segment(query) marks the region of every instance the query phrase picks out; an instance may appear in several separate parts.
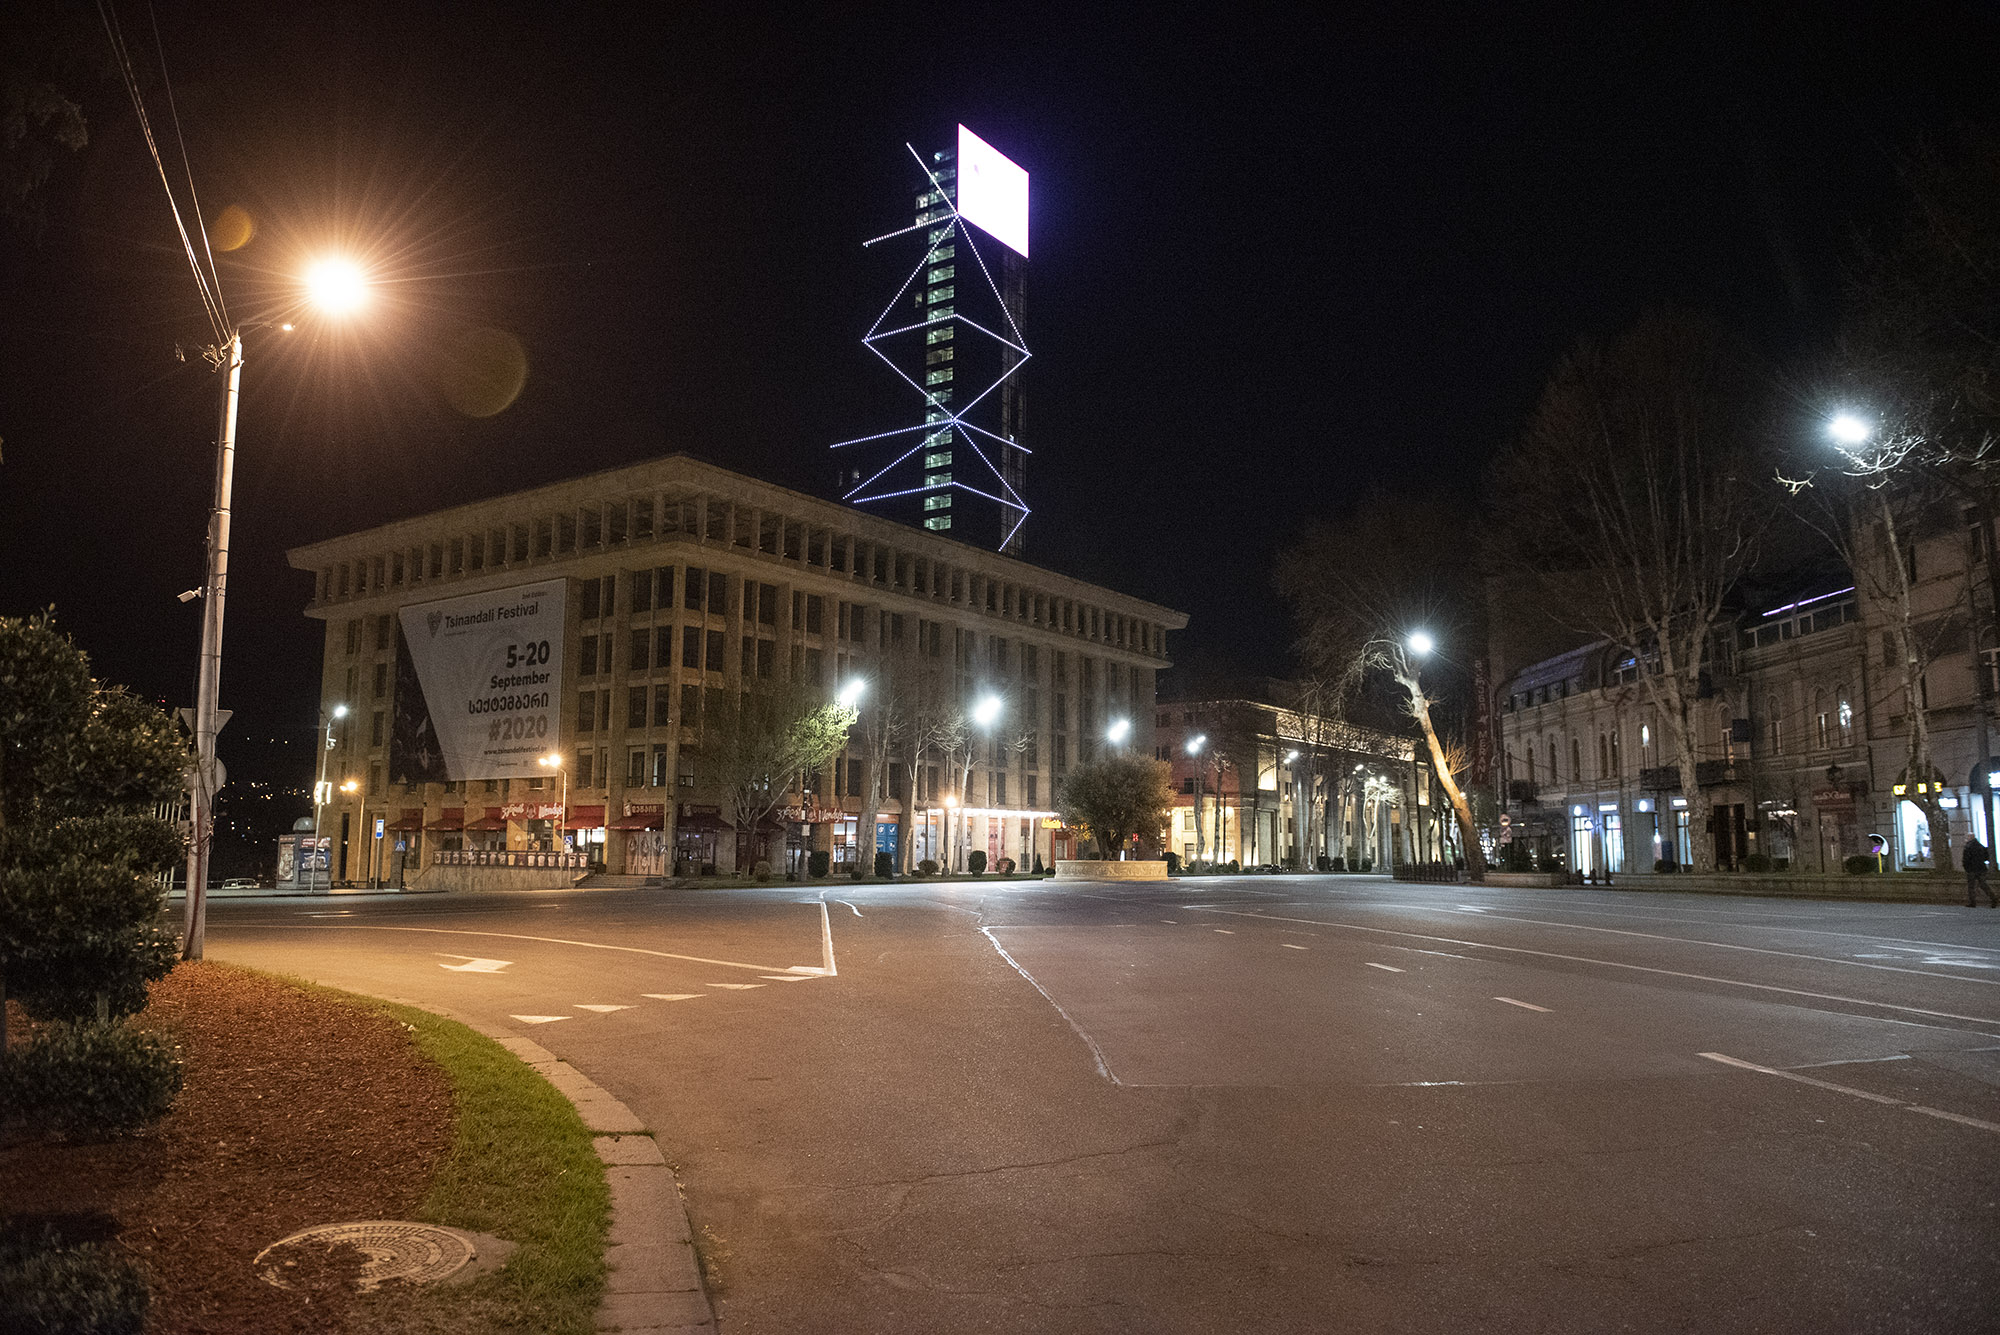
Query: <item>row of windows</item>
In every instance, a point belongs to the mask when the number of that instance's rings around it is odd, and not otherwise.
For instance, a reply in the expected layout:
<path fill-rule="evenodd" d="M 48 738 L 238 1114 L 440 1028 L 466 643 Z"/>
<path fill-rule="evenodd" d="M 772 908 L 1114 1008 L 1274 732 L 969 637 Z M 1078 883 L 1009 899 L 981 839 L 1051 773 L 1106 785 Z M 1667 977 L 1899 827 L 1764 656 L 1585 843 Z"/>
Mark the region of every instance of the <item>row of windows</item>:
<path fill-rule="evenodd" d="M 707 497 L 638 497 L 624 504 L 585 507 L 577 513 L 493 528 L 485 535 L 472 535 L 322 569 L 319 579 L 320 601 L 379 593 L 418 581 L 470 574 L 489 568 L 676 536 L 745 549 L 929 597 L 984 608 L 988 612 L 1158 655 L 1163 651 L 1163 633 L 1156 624 L 985 577 L 939 562 Z M 670 604 L 676 596 L 674 566 L 626 573 L 633 609 Z M 702 571 L 689 566 L 681 592 L 684 606 L 722 611 L 721 598 L 701 587 Z M 586 579 L 581 588 L 586 620 L 615 606 L 614 579 L 593 595 Z M 933 472 L 934 485 L 949 485 L 951 474 Z M 349 653 L 359 651 L 359 630 L 351 630 Z M 949 444 L 949 432 L 940 432 L 936 444 Z M 948 450 L 941 462 L 928 468 L 949 467 Z M 388 633 L 382 622 L 377 641 Z"/>
<path fill-rule="evenodd" d="M 1808 750 L 1825 752 L 1854 746 L 1855 714 L 1845 686 L 1831 693 L 1815 689 L 1807 719 Z M 1517 762 L 1510 753 L 1507 761 L 1518 771 L 1509 777 L 1560 785 L 1566 772 L 1573 783 L 1586 781 L 1582 736 L 1573 733 L 1568 740 L 1568 769 L 1564 771 L 1557 737 L 1526 743 Z M 1596 733 L 1596 779 L 1613 781 L 1626 775 L 1621 726 Z M 1766 756 L 1783 756 L 1791 737 L 1782 703 L 1774 696 L 1767 699 L 1763 721 Z M 1750 741 L 1751 731 L 1748 721 L 1736 721 L 1718 732 L 1717 757 L 1731 763 L 1738 758 L 1739 748 Z M 1640 724 L 1638 731 L 1641 769 L 1675 763 L 1662 746 L 1656 754 L 1652 725 Z"/>

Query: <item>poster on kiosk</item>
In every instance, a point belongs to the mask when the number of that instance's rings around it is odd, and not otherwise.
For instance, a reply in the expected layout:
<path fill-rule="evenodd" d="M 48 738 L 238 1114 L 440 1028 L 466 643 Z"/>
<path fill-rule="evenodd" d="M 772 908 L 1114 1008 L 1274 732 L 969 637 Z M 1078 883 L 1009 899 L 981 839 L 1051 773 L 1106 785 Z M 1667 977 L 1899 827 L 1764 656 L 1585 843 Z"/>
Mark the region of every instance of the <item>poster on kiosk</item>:
<path fill-rule="evenodd" d="M 565 657 L 566 581 L 553 580 L 403 607 L 398 620 L 397 688 L 390 744 L 390 777 L 394 782 L 418 783 L 545 776 L 537 760 L 556 746 Z"/>

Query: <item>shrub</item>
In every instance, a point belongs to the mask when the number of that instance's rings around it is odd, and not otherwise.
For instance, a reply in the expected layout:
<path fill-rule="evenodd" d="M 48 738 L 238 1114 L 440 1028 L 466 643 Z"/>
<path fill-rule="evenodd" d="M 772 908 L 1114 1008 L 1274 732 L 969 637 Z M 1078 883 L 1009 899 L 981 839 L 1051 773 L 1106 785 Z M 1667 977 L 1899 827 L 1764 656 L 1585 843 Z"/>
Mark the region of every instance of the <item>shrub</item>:
<path fill-rule="evenodd" d="M 766 860 L 757 860 L 752 865 L 751 874 L 754 879 L 761 880 L 769 880 L 772 874 L 771 864 Z"/>
<path fill-rule="evenodd" d="M 1852 875 L 1876 874 L 1880 865 L 1878 857 L 1872 854 L 1857 854 L 1846 857 L 1843 861 L 1843 866 L 1846 873 Z"/>
<path fill-rule="evenodd" d="M 1013 875 L 1017 869 L 1017 864 L 1015 860 L 1004 856 L 996 863 L 996 873 L 1003 875 Z"/>
<path fill-rule="evenodd" d="M 876 878 L 888 879 L 894 876 L 894 860 L 891 854 L 886 851 L 878 850 L 875 854 L 873 862 L 873 873 Z"/>
<path fill-rule="evenodd" d="M 1167 851 L 1164 855 L 1169 875 L 1182 875 L 1183 867 L 1181 856 L 1172 851 Z"/>
<path fill-rule="evenodd" d="M 1036 876 L 1043 876 L 1048 873 L 1039 854 L 1035 854 L 1032 866 L 1032 874 Z"/>
<path fill-rule="evenodd" d="M 0 1246 L 0 1329 L 25 1335 L 140 1335 L 151 1299 L 141 1271 L 109 1247 L 93 1243 L 65 1246 L 46 1228 L 35 1238 L 17 1239 Z"/>
<path fill-rule="evenodd" d="M 1240 862 L 1236 859 L 1231 859 L 1228 863 L 1226 869 L 1231 874 L 1239 874 L 1241 870 Z"/>
<path fill-rule="evenodd" d="M 1769 873 L 1772 869 L 1772 859 L 1766 855 L 1759 853 L 1747 855 L 1743 861 L 1743 870 L 1750 873 Z"/>
<path fill-rule="evenodd" d="M 967 864 L 969 873 L 976 876 L 984 874 L 987 866 L 987 856 L 984 850 L 975 849 L 968 854 Z"/>
<path fill-rule="evenodd" d="M 1655 872 L 1665 874 L 1674 874 L 1678 872 L 1679 868 L 1676 862 L 1664 859 L 1657 859 L 1654 865 Z"/>
<path fill-rule="evenodd" d="M 823 850 L 815 850 L 810 853 L 808 859 L 808 876 L 817 879 L 826 877 L 830 869 L 830 853 Z"/>
<path fill-rule="evenodd" d="M 134 1129 L 167 1113 L 182 1085 L 181 1065 L 163 1038 L 118 1022 L 81 1021 L 50 1023 L 27 1044 L 9 1053 L 0 1067 L 0 1115 L 24 1118 L 29 1124 L 69 1135 L 113 1134 Z"/>
<path fill-rule="evenodd" d="M 935 859 L 926 858 L 919 862 L 917 868 L 918 874 L 928 876 L 937 874 L 939 870 L 939 865 Z"/>

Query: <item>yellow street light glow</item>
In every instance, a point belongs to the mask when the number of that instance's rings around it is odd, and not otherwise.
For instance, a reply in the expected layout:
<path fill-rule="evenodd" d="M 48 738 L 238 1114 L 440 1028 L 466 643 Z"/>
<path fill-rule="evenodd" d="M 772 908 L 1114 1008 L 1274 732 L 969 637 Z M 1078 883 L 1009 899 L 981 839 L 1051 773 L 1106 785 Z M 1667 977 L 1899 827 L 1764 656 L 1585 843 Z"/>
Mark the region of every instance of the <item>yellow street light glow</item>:
<path fill-rule="evenodd" d="M 538 765 L 549 768 L 559 768 L 563 762 L 562 756 L 558 753 L 551 753 L 538 758 Z"/>
<path fill-rule="evenodd" d="M 340 791 L 351 794 L 357 792 L 359 788 L 359 784 L 358 780 L 349 778 L 340 785 Z"/>
<path fill-rule="evenodd" d="M 368 296 L 368 284 L 364 272 L 351 261 L 335 258 L 319 260 L 309 267 L 305 276 L 307 292 L 313 303 L 330 314 L 344 314 L 354 311 L 366 303 Z"/>
<path fill-rule="evenodd" d="M 948 808 L 955 808 L 958 804 L 958 799 L 956 795 L 952 794 L 946 794 L 943 799 L 943 805 Z"/>

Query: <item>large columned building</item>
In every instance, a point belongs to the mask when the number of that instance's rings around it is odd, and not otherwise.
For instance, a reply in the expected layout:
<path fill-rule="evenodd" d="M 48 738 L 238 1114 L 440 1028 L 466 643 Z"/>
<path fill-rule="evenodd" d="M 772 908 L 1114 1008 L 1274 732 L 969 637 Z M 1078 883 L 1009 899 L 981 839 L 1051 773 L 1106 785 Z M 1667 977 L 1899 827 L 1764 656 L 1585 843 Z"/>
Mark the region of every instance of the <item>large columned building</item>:
<path fill-rule="evenodd" d="M 321 699 L 327 714 L 346 704 L 327 763 L 332 880 L 405 880 L 441 862 L 551 861 L 643 875 L 721 873 L 825 850 L 835 863 L 871 863 L 874 850 L 893 852 L 897 865 L 977 849 L 1022 865 L 1071 853 L 1054 818 L 1054 791 L 1070 767 L 1093 758 L 1116 722 L 1130 722 L 1121 745 L 1151 752 L 1156 678 L 1184 614 L 945 537 L 676 455 L 403 520 L 292 549 L 288 559 L 315 580 L 307 615 L 326 622 Z M 898 743 L 878 783 L 856 729 L 848 750 L 749 829 L 713 777 L 713 723 L 746 696 L 794 684 L 832 696 L 857 679 L 935 717 L 968 716 L 976 701 L 999 701 L 958 750 L 919 754 Z M 870 789 L 878 794 L 879 825 L 871 848 L 859 819 Z"/>

